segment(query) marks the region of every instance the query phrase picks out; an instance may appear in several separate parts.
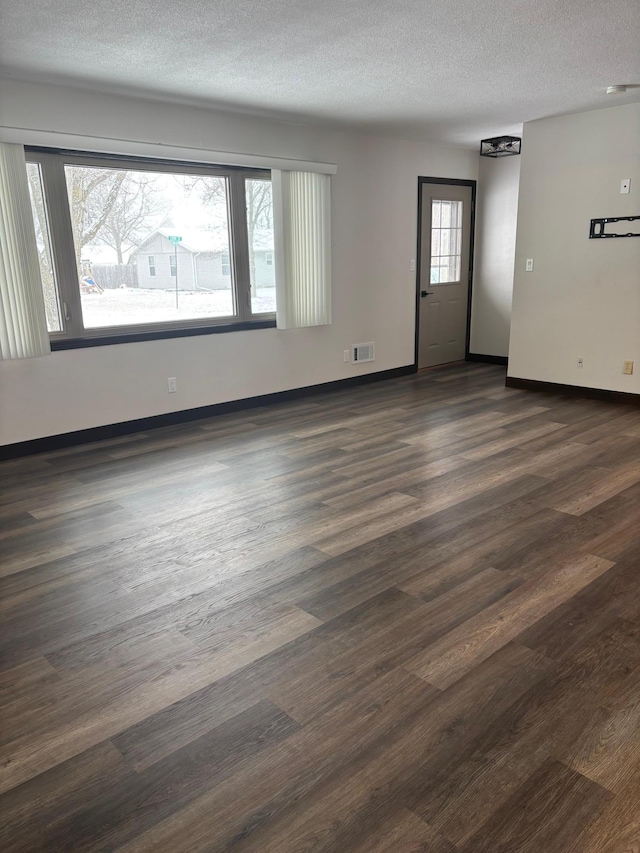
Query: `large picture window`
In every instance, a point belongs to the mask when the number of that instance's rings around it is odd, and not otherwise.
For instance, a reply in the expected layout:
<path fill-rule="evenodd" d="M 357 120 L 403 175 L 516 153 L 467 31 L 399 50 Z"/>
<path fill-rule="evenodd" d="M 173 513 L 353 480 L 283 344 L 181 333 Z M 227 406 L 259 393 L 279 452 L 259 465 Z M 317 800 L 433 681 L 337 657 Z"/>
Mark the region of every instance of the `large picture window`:
<path fill-rule="evenodd" d="M 275 282 L 273 272 L 273 218 L 270 173 L 263 171 L 216 167 L 29 149 L 25 150 L 50 335 L 52 340 L 69 338 L 81 342 L 99 338 L 177 330 L 271 320 L 275 311 Z"/>

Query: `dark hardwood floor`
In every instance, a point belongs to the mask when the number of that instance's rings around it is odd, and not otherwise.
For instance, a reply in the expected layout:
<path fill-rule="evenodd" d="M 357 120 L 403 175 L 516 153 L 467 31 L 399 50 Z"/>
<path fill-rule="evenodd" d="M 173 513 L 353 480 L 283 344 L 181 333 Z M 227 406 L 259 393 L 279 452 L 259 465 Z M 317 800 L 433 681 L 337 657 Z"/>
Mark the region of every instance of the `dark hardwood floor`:
<path fill-rule="evenodd" d="M 263 853 L 637 853 L 640 849 L 640 410 L 632 407 L 505 388 L 501 367 L 471 364 L 25 459 L 0 464 L 2 659 L 0 674 L 0 846 L 3 851 L 259 851 Z"/>

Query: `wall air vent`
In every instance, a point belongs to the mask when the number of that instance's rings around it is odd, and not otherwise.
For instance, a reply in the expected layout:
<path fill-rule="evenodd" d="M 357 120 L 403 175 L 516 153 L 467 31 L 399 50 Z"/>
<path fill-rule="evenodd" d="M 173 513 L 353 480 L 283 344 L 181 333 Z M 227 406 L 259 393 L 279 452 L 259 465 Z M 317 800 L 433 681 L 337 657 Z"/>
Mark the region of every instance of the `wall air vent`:
<path fill-rule="evenodd" d="M 369 342 L 365 343 L 360 343 L 352 346 L 352 363 L 371 362 L 375 360 L 375 346 L 374 342 Z"/>

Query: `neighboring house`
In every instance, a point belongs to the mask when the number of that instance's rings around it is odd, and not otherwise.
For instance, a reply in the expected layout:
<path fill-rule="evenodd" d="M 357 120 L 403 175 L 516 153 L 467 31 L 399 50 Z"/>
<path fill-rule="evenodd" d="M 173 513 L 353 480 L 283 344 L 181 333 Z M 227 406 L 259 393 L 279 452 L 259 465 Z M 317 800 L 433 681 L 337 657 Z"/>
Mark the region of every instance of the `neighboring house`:
<path fill-rule="evenodd" d="M 128 263 L 137 266 L 138 288 L 173 290 L 176 286 L 176 272 L 179 290 L 222 290 L 231 288 L 231 268 L 228 244 L 222 235 L 214 231 L 187 230 L 176 227 L 157 229 L 130 253 Z M 255 235 L 253 257 L 255 286 L 260 289 L 275 286 L 273 250 L 268 233 Z M 182 240 L 177 247 L 177 254 L 168 237 L 173 235 L 182 236 Z"/>

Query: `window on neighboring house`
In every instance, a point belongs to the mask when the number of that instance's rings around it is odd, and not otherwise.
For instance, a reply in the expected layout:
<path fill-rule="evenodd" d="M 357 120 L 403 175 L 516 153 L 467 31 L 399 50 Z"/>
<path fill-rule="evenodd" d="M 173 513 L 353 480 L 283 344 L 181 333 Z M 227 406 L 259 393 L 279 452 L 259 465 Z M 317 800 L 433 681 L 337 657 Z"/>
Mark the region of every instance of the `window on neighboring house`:
<path fill-rule="evenodd" d="M 275 312 L 275 299 L 255 299 L 252 286 L 254 238 L 267 239 L 271 223 L 270 172 L 262 170 L 228 168 L 73 152 L 68 153 L 26 148 L 27 167 L 49 330 L 53 338 L 92 341 L 132 333 L 153 335 L 264 319 Z M 160 255 L 150 255 L 145 248 L 158 241 L 180 245 L 185 263 L 177 269 L 175 253 L 170 255 L 168 272 Z M 245 191 L 252 181 L 260 191 L 260 211 L 245 209 Z M 196 262 L 198 255 L 209 256 L 220 255 L 225 284 L 222 288 L 214 265 Z M 258 283 L 258 290 L 276 290 L 267 277 Z"/>
<path fill-rule="evenodd" d="M 273 265 L 273 253 L 271 252 L 267 252 L 265 257 L 266 263 L 266 265 L 270 266 Z"/>

